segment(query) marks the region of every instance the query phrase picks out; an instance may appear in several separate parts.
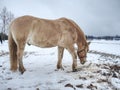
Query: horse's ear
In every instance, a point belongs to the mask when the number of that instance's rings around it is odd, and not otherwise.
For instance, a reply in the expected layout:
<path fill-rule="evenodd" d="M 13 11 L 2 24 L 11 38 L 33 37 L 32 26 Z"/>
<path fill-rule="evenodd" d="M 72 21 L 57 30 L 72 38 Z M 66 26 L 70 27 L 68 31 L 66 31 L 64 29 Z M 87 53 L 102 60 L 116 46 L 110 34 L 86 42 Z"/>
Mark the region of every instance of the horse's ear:
<path fill-rule="evenodd" d="M 86 43 L 88 44 L 89 46 L 91 42 L 90 41 Z"/>

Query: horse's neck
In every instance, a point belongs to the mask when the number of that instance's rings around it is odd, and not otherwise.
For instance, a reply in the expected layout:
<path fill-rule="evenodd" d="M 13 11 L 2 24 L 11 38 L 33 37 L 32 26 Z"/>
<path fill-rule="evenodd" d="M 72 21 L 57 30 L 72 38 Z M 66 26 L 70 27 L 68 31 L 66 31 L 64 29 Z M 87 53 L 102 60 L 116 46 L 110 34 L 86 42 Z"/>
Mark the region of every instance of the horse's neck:
<path fill-rule="evenodd" d="M 80 41 L 77 43 L 78 49 L 79 50 L 83 49 L 86 45 L 86 42 L 81 41 L 80 43 Z"/>
<path fill-rule="evenodd" d="M 84 34 L 84 33 L 78 25 L 73 21 L 71 21 L 71 22 L 76 29 L 77 35 L 78 36 L 77 41 L 79 47 L 82 47 L 86 45 L 87 44 L 85 35 Z"/>
<path fill-rule="evenodd" d="M 79 49 L 83 47 L 87 44 L 85 35 L 84 34 L 80 27 L 72 20 L 68 19 L 64 19 L 67 20 L 70 24 L 71 22 L 71 27 L 72 25 L 75 29 L 76 27 L 77 37 L 78 35 L 77 41 L 78 49 Z"/>
<path fill-rule="evenodd" d="M 84 35 L 84 34 L 79 33 L 78 36 L 77 42 L 78 48 L 78 50 L 80 50 L 86 46 L 87 42 L 86 43 L 86 39 Z"/>

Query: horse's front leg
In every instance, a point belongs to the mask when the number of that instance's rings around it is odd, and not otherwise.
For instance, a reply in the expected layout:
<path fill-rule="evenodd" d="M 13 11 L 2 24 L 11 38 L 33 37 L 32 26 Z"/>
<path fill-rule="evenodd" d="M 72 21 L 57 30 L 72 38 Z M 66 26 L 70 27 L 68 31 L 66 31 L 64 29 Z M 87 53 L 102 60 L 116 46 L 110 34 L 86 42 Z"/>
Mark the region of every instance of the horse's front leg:
<path fill-rule="evenodd" d="M 70 53 L 72 56 L 73 61 L 72 68 L 73 72 L 76 72 L 77 70 L 77 55 L 75 51 L 74 46 L 70 45 L 72 46 L 70 46 L 67 48 Z"/>
<path fill-rule="evenodd" d="M 23 53 L 24 49 L 22 48 L 18 48 L 17 55 L 17 59 L 19 63 L 19 70 L 21 73 L 22 75 L 26 70 L 23 65 L 22 56 L 23 58 Z"/>
<path fill-rule="evenodd" d="M 62 65 L 62 61 L 64 49 L 63 47 L 59 47 L 58 45 L 58 60 L 57 65 L 57 69 L 63 69 Z"/>

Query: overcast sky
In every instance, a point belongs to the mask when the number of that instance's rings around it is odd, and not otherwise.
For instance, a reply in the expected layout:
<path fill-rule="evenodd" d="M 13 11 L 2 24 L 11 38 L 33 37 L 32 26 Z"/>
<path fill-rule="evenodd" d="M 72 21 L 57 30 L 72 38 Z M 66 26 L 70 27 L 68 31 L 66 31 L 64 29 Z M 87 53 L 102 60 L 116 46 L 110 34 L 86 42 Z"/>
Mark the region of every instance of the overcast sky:
<path fill-rule="evenodd" d="M 17 17 L 24 15 L 31 15 L 36 16 L 42 18 L 54 19 L 62 17 L 66 17 L 71 19 L 75 21 L 82 29 L 85 33 L 85 34 L 90 35 L 100 36 L 103 35 L 120 35 L 120 0 L 0 0 L 0 11 L 5 5 L 9 11 L 10 11 Z"/>

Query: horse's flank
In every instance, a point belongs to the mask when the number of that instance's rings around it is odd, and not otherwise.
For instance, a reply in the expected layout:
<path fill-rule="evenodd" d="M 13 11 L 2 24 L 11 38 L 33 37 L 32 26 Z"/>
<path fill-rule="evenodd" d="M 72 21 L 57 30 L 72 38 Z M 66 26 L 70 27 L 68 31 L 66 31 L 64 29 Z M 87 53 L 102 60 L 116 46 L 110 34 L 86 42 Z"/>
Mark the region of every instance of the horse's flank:
<path fill-rule="evenodd" d="M 16 19 L 12 22 L 10 26 L 9 37 L 9 47 L 10 51 L 11 55 L 10 53 L 11 62 L 11 69 L 15 69 L 18 67 L 15 65 L 13 65 L 13 59 L 19 59 L 15 62 L 19 61 L 19 68 L 21 72 L 23 71 L 24 73 L 24 68 L 22 63 L 22 59 L 24 48 L 26 43 L 40 47 L 44 48 L 47 47 L 52 47 L 56 46 L 68 49 L 68 50 L 71 54 L 73 58 L 73 59 L 76 59 L 76 55 L 73 45 L 75 44 L 73 43 L 77 43 L 78 47 L 78 51 L 82 49 L 80 48 L 85 48 L 85 47 L 87 44 L 85 36 L 83 32 L 75 22 L 69 19 L 65 18 L 61 18 L 54 20 L 42 19 L 31 16 L 23 16 Z M 76 60 L 73 60 L 75 63 L 73 63 L 73 68 L 76 68 L 76 64 Z M 13 50 L 14 48 L 11 46 L 16 46 L 16 50 L 18 51 L 13 52 L 12 48 Z M 13 56 L 17 57 L 15 58 L 13 58 Z M 17 56 L 14 54 L 17 53 Z M 59 63 L 61 60 L 60 58 Z"/>

